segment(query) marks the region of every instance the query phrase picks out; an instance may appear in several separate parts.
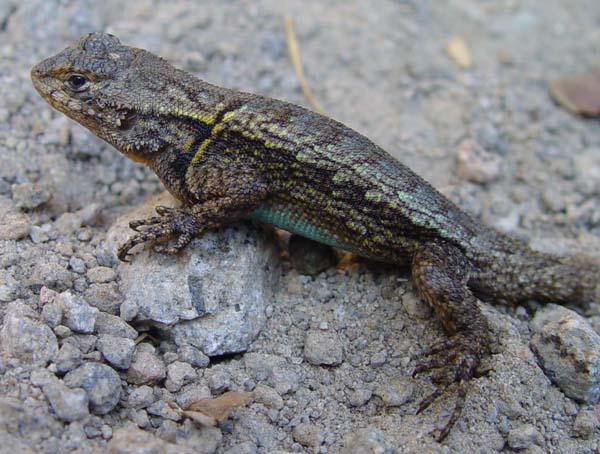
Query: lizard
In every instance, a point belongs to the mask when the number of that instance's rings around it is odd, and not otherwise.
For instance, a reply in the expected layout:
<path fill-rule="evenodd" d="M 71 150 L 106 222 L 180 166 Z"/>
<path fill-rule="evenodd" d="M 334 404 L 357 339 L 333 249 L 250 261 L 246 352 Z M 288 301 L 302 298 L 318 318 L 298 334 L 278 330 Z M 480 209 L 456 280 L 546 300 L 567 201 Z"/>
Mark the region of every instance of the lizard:
<path fill-rule="evenodd" d="M 331 246 L 382 262 L 411 264 L 411 278 L 419 296 L 434 309 L 447 336 L 427 349 L 415 367 L 413 375 L 430 373 L 435 389 L 422 400 L 417 411 L 422 412 L 441 396 L 455 390 L 455 404 L 445 424 L 437 432 L 436 438 L 443 441 L 459 418 L 467 397 L 468 384 L 483 358 L 490 354 L 493 336 L 479 305 L 483 299 L 514 303 L 531 300 L 580 304 L 600 300 L 600 265 L 584 256 L 561 257 L 532 250 L 526 243 L 482 224 L 437 191 L 433 186 L 367 138 L 337 121 L 287 102 L 215 86 L 173 66 L 165 60 L 145 50 L 123 45 L 115 35 L 93 32 L 80 38 L 61 52 L 38 63 L 30 71 L 34 87 L 50 105 L 77 122 L 133 160 L 143 163 L 155 172 L 169 192 L 183 204 L 179 208 L 156 206 L 156 216 L 130 222 L 130 226 L 136 233 L 118 249 L 118 258 L 127 262 L 133 247 L 150 241 L 159 252 L 177 253 L 196 236 L 243 218 L 260 221 Z"/>

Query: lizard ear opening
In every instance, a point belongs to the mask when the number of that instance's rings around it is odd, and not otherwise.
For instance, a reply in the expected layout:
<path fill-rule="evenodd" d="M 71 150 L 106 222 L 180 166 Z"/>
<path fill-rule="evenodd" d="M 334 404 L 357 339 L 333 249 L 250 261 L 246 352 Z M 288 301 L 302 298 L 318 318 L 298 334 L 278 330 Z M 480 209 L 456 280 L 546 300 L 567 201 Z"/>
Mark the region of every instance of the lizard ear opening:
<path fill-rule="evenodd" d="M 128 130 L 132 128 L 135 124 L 137 120 L 137 114 L 135 111 L 128 109 L 123 109 L 119 111 L 120 116 L 119 121 L 119 130 Z"/>

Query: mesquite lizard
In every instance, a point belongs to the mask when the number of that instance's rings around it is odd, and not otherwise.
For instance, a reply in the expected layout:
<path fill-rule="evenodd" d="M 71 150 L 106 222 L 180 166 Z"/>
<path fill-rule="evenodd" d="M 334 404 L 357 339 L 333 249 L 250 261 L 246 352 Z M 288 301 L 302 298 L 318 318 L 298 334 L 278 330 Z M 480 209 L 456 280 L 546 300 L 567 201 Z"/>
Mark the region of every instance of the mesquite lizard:
<path fill-rule="evenodd" d="M 578 303 L 600 300 L 599 266 L 584 257 L 561 258 L 531 250 L 524 243 L 485 226 L 467 215 L 424 180 L 368 139 L 340 123 L 290 103 L 214 86 L 178 69 L 148 51 L 123 45 L 111 34 L 92 33 L 80 39 L 61 52 L 39 63 L 30 71 L 35 88 L 49 104 L 81 124 L 131 158 L 147 165 L 157 174 L 167 189 L 182 202 L 182 208 L 156 207 L 157 216 L 130 223 L 132 229 L 139 232 L 118 249 L 119 259 L 126 260 L 131 249 L 138 244 L 171 238 L 171 243 L 154 244 L 157 250 L 176 254 L 196 236 L 239 219 L 254 219 L 372 259 L 394 263 L 412 259 L 412 280 L 421 298 L 434 307 L 448 337 L 430 348 L 414 373 L 432 372 L 436 390 L 421 402 L 419 411 L 426 408 L 449 387 L 457 388 L 457 401 L 448 421 L 437 437 L 443 440 L 459 417 L 466 397 L 467 385 L 482 357 L 490 352 L 490 329 L 478 305 L 478 297 L 513 302 L 530 300 Z"/>

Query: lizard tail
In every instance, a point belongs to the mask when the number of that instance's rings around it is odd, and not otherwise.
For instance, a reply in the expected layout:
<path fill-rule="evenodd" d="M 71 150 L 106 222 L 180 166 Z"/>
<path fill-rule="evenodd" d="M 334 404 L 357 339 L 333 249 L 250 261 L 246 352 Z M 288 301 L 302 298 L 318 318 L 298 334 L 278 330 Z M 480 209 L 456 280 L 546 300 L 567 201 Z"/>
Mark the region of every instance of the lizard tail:
<path fill-rule="evenodd" d="M 584 256 L 572 256 L 562 257 L 536 252 L 528 249 L 517 254 L 507 254 L 503 257 L 497 257 L 497 261 L 492 267 L 473 273 L 469 283 L 477 293 L 490 296 L 495 299 L 510 302 L 516 302 L 529 299 L 545 302 L 580 304 L 592 302 L 600 302 L 600 261 Z"/>
<path fill-rule="evenodd" d="M 538 285 L 530 297 L 545 302 L 579 303 L 600 302 L 600 263 L 588 257 L 578 256 L 557 257 L 553 256 L 541 256 L 541 268 L 528 270 L 533 276 L 533 282 Z"/>

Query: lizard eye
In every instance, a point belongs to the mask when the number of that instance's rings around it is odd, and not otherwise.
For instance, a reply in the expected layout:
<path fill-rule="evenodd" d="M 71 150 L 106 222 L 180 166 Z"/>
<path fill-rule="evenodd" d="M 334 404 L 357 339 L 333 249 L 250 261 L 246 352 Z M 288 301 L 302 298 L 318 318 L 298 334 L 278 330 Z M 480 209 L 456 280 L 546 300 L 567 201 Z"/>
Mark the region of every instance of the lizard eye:
<path fill-rule="evenodd" d="M 72 73 L 67 75 L 64 82 L 67 87 L 72 90 L 78 92 L 85 90 L 87 88 L 89 80 L 86 76 L 80 74 L 76 74 Z"/>

